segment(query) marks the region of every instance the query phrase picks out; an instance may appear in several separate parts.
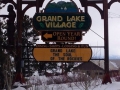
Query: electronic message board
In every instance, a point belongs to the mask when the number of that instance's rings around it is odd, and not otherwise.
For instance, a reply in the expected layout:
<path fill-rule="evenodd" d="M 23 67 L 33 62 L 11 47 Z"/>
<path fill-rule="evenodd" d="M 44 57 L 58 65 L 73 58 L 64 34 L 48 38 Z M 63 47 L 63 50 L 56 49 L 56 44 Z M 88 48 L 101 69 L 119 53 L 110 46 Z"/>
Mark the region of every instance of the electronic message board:
<path fill-rule="evenodd" d="M 34 58 L 38 61 L 65 61 L 70 62 L 72 61 L 85 62 L 89 61 L 92 55 L 92 51 L 88 44 L 60 44 L 62 45 L 51 44 L 47 45 L 43 44 L 38 44 L 33 50 L 33 54 Z"/>

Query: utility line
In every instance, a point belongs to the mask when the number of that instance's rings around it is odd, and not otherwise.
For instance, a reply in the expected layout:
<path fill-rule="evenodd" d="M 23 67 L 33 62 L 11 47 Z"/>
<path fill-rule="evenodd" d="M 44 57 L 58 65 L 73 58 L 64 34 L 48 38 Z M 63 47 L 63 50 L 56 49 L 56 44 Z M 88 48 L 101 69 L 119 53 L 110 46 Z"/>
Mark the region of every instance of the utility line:
<path fill-rule="evenodd" d="M 109 12 L 109 16 L 110 14 L 114 16 L 116 17 L 108 17 L 111 18 L 120 18 L 120 15 L 115 13 Z M 91 29 L 90 28 L 91 31 L 104 40 L 104 38 Z"/>
<path fill-rule="evenodd" d="M 91 29 L 90 28 L 91 31 L 104 40 L 104 38 Z"/>

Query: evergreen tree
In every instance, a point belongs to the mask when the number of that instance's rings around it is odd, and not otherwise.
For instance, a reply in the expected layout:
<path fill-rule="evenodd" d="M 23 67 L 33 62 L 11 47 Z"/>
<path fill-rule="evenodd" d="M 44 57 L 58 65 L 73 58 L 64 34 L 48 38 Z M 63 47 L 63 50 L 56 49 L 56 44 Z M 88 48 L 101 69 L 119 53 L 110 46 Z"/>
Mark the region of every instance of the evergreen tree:
<path fill-rule="evenodd" d="M 0 87 L 1 89 L 6 88 L 7 90 L 11 90 L 12 83 L 13 79 L 13 71 L 12 71 L 14 67 L 14 63 L 12 63 L 11 58 L 14 56 L 11 56 L 10 52 L 9 54 L 9 47 L 7 47 L 7 41 L 6 30 L 7 26 L 5 22 L 4 24 L 5 20 L 4 18 L 3 21 L 0 22 Z"/>
<path fill-rule="evenodd" d="M 33 59 L 32 51 L 35 45 L 36 45 L 36 41 L 38 40 L 39 33 L 34 31 L 32 24 L 32 18 L 31 18 L 27 15 L 26 14 L 23 18 L 23 22 L 22 27 L 23 25 L 22 38 L 22 57 L 24 64 L 23 73 L 27 75 L 27 73 L 30 75 L 28 75 L 29 77 L 38 66 L 38 62 Z M 28 72 L 26 72 L 27 70 Z"/>
<path fill-rule="evenodd" d="M 2 41 L 3 43 L 2 37 L 2 33 L 1 28 L 2 22 L 0 22 L 0 89 L 3 89 L 4 85 L 4 81 L 3 83 L 4 79 L 3 70 L 4 70 L 3 65 L 5 58 L 5 54 L 3 52 Z"/>

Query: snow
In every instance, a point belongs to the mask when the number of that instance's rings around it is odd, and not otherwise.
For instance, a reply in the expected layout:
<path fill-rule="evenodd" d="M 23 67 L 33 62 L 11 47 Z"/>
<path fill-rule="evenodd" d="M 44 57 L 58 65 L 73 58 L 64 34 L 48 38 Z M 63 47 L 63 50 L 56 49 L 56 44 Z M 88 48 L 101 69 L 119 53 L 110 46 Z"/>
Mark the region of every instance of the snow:
<path fill-rule="evenodd" d="M 54 72 L 50 69 L 49 69 L 45 72 L 52 73 Z"/>
<path fill-rule="evenodd" d="M 19 82 L 15 82 L 13 86 L 22 86 L 24 85 Z"/>
<path fill-rule="evenodd" d="M 39 76 L 39 75 L 38 71 L 35 71 L 31 77 L 29 79 L 29 83 L 33 85 L 37 84 L 41 84 L 46 82 L 47 80 L 46 76 Z"/>
<path fill-rule="evenodd" d="M 116 63 L 115 63 L 111 61 L 110 62 L 114 67 L 119 68 Z"/>
<path fill-rule="evenodd" d="M 101 85 L 94 89 L 95 90 L 120 90 L 120 82 L 113 82 L 112 84 L 108 83 L 107 85 Z"/>
<path fill-rule="evenodd" d="M 19 86 L 15 89 L 11 89 L 14 90 L 85 90 L 84 87 L 85 89 L 85 84 L 87 85 L 88 85 L 88 90 L 120 90 L 120 82 L 115 81 L 115 78 L 111 78 L 112 82 L 113 83 L 102 84 L 101 85 L 102 81 L 101 79 L 91 80 L 91 79 L 87 81 L 87 84 L 86 83 L 86 81 L 76 82 L 71 82 L 59 84 L 55 84 L 53 83 L 48 85 L 47 82 L 47 80 L 55 78 L 59 80 L 58 78 L 61 78 L 62 74 L 61 76 L 49 77 L 49 78 L 45 76 L 39 76 L 38 71 L 35 71 L 31 77 L 29 77 L 29 81 L 27 82 L 30 82 L 29 85 L 33 86 L 26 89 L 21 86 L 26 86 L 22 84 L 21 84 L 18 82 L 15 83 L 17 87 L 17 85 Z M 71 72 L 69 72 L 68 75 L 70 77 L 74 76 L 75 75 Z"/>
<path fill-rule="evenodd" d="M 74 63 L 76 64 L 72 67 L 76 67 L 80 65 L 82 63 Z"/>
<path fill-rule="evenodd" d="M 57 66 L 61 66 L 63 64 L 61 63 L 57 63 Z"/>
<path fill-rule="evenodd" d="M 39 76 L 39 75 L 38 71 L 35 71 L 32 76 Z"/>
<path fill-rule="evenodd" d="M 62 69 L 59 68 L 55 71 L 58 73 L 62 73 Z"/>
<path fill-rule="evenodd" d="M 73 77 L 73 74 L 70 72 L 69 71 L 67 75 L 70 77 Z"/>
<path fill-rule="evenodd" d="M 53 90 L 84 90 L 84 89 L 80 89 L 80 86 L 78 87 L 76 85 L 72 84 L 72 86 L 70 86 L 69 82 L 68 84 L 60 84 L 58 85 L 57 83 L 55 86 L 53 83 L 52 85 L 41 85 L 37 87 L 38 88 L 37 90 L 52 90 L 52 88 L 54 88 Z M 112 84 L 109 83 L 105 85 L 100 85 L 94 88 L 94 89 L 88 89 L 88 90 L 120 90 L 120 82 L 112 82 Z M 12 89 L 12 90 L 27 90 L 27 89 L 24 89 L 23 87 L 19 87 L 15 89 Z M 30 88 L 28 90 L 30 90 Z M 46 87 L 47 89 L 45 89 Z M 35 90 L 34 88 L 33 90 Z M 58 89 L 58 88 L 60 88 Z M 35 87 L 34 87 L 35 88 Z"/>
<path fill-rule="evenodd" d="M 22 87 L 18 87 L 15 89 L 11 89 L 14 90 L 26 90 L 26 89 Z"/>

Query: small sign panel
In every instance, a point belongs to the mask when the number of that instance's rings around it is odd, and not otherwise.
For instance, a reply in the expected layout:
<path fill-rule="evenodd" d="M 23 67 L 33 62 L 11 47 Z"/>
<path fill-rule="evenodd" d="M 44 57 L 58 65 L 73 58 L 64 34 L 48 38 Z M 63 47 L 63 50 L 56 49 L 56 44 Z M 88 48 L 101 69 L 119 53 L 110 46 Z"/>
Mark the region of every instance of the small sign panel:
<path fill-rule="evenodd" d="M 51 13 L 36 13 L 33 18 L 33 26 L 36 30 L 41 31 L 50 30 L 48 31 L 53 30 L 51 31 L 55 30 L 57 31 L 62 30 L 60 31 L 71 30 L 84 31 L 88 31 L 90 29 L 91 25 L 91 19 L 89 15 L 90 14 L 84 13 L 68 13 L 70 14 L 62 13 L 53 13 L 55 14 Z"/>
<path fill-rule="evenodd" d="M 74 61 L 79 62 L 86 62 L 90 60 L 92 55 L 92 51 L 88 44 L 64 44 L 60 45 L 52 44 L 47 45 L 43 44 L 38 44 L 33 50 L 33 54 L 34 58 L 38 61 L 62 61 L 69 62 L 73 61 L 76 62 Z"/>
<path fill-rule="evenodd" d="M 46 42 L 64 42 L 62 41 L 71 42 L 75 42 L 83 40 L 82 39 L 82 32 L 80 31 L 44 31 L 40 32 L 42 33 L 42 40 Z"/>

